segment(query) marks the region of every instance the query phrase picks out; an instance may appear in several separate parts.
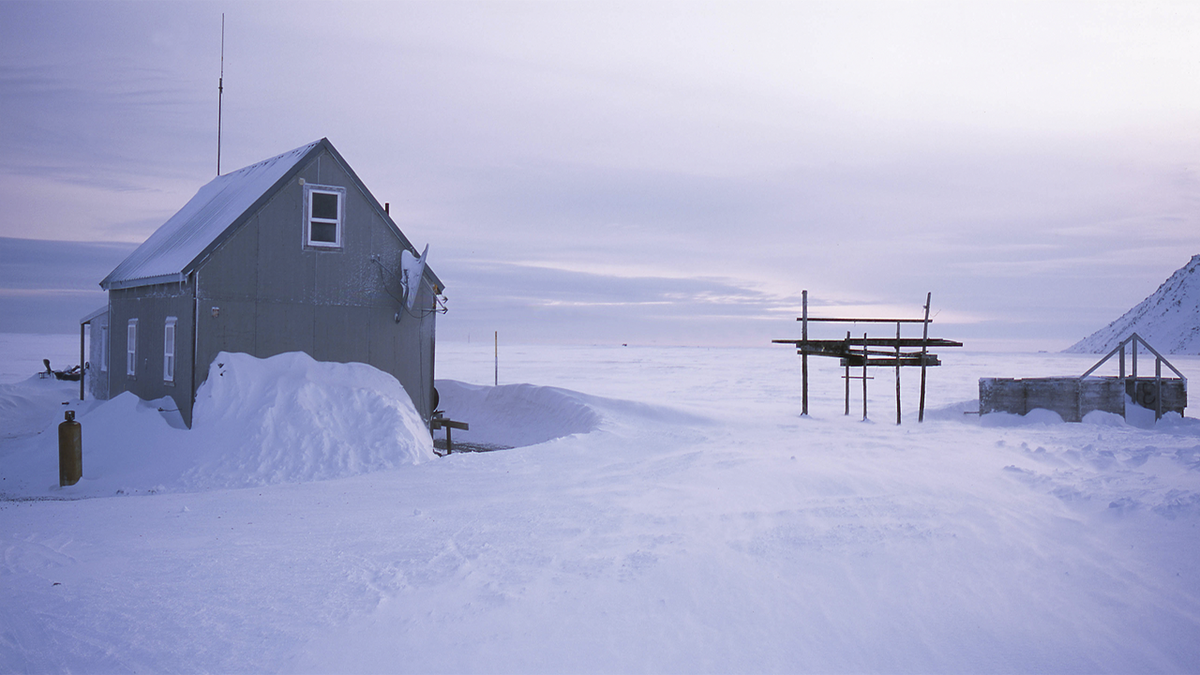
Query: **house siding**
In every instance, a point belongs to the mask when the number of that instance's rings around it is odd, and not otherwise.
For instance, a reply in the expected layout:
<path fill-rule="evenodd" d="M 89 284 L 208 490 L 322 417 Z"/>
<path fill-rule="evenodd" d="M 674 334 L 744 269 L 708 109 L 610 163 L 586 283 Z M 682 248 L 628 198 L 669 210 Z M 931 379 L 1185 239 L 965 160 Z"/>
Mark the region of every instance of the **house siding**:
<path fill-rule="evenodd" d="M 184 282 L 110 291 L 109 324 L 108 398 L 128 391 L 145 400 L 154 400 L 170 396 L 187 424 L 191 424 L 193 377 L 187 356 L 192 353 L 194 314 L 191 282 Z M 175 316 L 175 347 L 176 361 L 173 382 L 164 381 L 163 361 L 166 319 Z M 127 376 L 127 325 L 131 319 L 138 319 L 135 376 Z"/>
<path fill-rule="evenodd" d="M 302 159 L 293 152 L 279 157 L 295 161 L 267 191 L 250 198 L 237 182 L 217 179 L 199 192 L 198 197 L 219 188 L 222 196 L 251 205 L 240 213 L 222 213 L 222 202 L 190 203 L 184 208 L 198 220 L 167 221 L 172 228 L 143 254 L 140 249 L 102 283 L 109 291 L 108 379 L 93 390 L 98 399 L 129 391 L 148 401 L 171 396 L 190 427 L 196 390 L 207 379 L 209 367 L 220 352 L 242 352 L 261 358 L 302 350 L 320 361 L 365 362 L 397 377 L 426 421 L 433 413 L 435 294 L 430 284 L 437 278 L 428 270 L 412 313 L 402 308 L 399 275 L 401 252 L 410 245 L 326 140 L 306 148 Z M 342 236 L 338 250 L 307 246 L 304 219 L 304 184 L 344 187 Z M 176 317 L 176 370 L 173 383 L 163 382 L 164 331 L 167 317 Z M 137 286 L 137 272 L 181 268 L 163 264 L 156 254 L 183 266 L 170 283 Z M 126 376 L 126 325 L 131 318 L 138 320 L 136 376 Z M 270 160 L 244 169 L 251 184 L 276 165 Z M 214 228 L 221 222 L 212 212 L 231 218 L 222 233 Z M 182 262 L 180 251 L 195 251 L 192 261 Z M 198 248 L 195 233 L 211 241 Z"/>
<path fill-rule="evenodd" d="M 109 325 L 109 316 L 107 311 L 94 316 L 89 323 L 88 367 L 85 377 L 87 391 L 94 398 L 98 400 L 105 400 L 109 398 L 109 379 L 111 375 L 111 358 L 108 370 L 101 370 L 104 357 L 103 351 L 107 352 L 109 346 L 102 337 L 103 332 Z M 112 342 L 110 334 L 108 342 Z"/>
<path fill-rule="evenodd" d="M 323 151 L 315 156 L 241 227 L 207 258 L 198 270 L 199 348 L 197 355 L 197 381 L 206 379 L 208 366 L 220 351 L 245 352 L 260 358 L 300 350 L 321 361 L 364 362 L 396 376 L 425 420 L 432 416 L 433 350 L 434 297 L 427 283 L 423 284 L 413 314 L 404 313 L 397 299 L 401 296 L 398 273 L 403 243 L 332 154 Z M 304 246 L 303 191 L 299 178 L 314 184 L 346 187 L 342 247 L 338 250 L 318 250 Z"/>

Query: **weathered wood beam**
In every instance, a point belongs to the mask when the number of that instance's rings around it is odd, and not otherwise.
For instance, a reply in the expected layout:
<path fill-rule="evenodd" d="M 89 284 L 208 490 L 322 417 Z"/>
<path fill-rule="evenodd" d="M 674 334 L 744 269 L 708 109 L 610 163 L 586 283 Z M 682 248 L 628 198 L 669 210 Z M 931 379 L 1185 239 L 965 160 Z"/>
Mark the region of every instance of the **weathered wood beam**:
<path fill-rule="evenodd" d="M 875 346 L 893 348 L 898 345 L 905 348 L 932 347 L 962 347 L 963 343 L 951 340 L 939 338 L 930 338 L 923 340 L 919 338 L 892 338 L 867 338 L 866 343 L 870 346 Z M 811 340 L 795 339 L 773 339 L 771 343 L 780 344 L 793 344 L 797 345 L 806 344 L 814 345 L 823 344 L 843 345 L 850 344 L 850 341 L 842 339 Z M 860 347 L 863 343 L 863 339 L 854 339 L 852 344 Z"/>

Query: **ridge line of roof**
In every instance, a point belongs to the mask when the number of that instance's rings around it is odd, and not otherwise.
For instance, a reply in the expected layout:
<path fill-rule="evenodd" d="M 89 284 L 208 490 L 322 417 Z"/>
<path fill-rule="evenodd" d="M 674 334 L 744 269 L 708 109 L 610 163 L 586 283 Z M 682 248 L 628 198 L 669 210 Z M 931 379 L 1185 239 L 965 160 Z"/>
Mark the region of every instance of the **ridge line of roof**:
<path fill-rule="evenodd" d="M 147 286 L 163 281 L 178 281 L 184 279 L 198 268 L 256 213 L 307 165 L 313 156 L 323 149 L 329 153 L 400 242 L 415 255 L 416 248 L 341 154 L 325 136 L 314 141 L 216 177 L 201 186 L 191 199 L 148 237 L 99 283 L 106 290 Z M 271 166 L 285 159 L 289 162 L 275 180 L 264 187 L 258 181 L 273 174 L 255 177 L 255 169 L 271 170 Z M 441 289 L 444 283 L 428 265 L 424 271 L 436 288 Z M 198 244 L 201 248 L 184 261 L 179 254 L 189 254 Z M 247 204 L 231 217 L 232 208 Z"/>

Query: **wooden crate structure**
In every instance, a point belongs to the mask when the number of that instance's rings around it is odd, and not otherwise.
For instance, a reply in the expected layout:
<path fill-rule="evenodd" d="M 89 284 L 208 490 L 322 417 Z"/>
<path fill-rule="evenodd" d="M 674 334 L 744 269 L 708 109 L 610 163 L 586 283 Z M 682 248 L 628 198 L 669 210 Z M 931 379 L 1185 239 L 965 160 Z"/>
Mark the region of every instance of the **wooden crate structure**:
<path fill-rule="evenodd" d="M 1183 415 L 1187 404 L 1187 378 L 1139 336 L 1135 332 L 1080 377 L 1006 378 L 981 378 L 979 382 L 980 414 L 1002 412 L 1023 415 L 1037 408 L 1055 412 L 1068 422 L 1080 422 L 1088 413 L 1098 410 L 1125 416 L 1127 400 L 1155 413 L 1156 420 L 1169 411 Z M 1139 376 L 1137 366 L 1139 345 L 1155 357 L 1154 376 Z M 1092 374 L 1114 356 L 1118 356 L 1118 376 L 1097 376 Z M 1175 378 L 1163 376 L 1163 365 L 1175 374 Z M 1131 355 L 1131 370 L 1126 370 L 1126 351 Z"/>

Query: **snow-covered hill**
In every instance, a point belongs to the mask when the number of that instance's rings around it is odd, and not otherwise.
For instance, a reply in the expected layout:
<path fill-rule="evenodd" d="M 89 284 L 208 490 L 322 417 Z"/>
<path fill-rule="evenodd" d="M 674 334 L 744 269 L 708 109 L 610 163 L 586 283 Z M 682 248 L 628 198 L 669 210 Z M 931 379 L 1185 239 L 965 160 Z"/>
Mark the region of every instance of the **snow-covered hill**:
<path fill-rule="evenodd" d="M 1110 324 L 1065 350 L 1071 353 L 1107 353 L 1116 347 L 1119 342 L 1135 332 L 1161 352 L 1175 354 L 1200 354 L 1200 274 L 1195 273 L 1200 266 L 1200 255 L 1194 255 L 1186 265 L 1178 270 L 1159 287 L 1157 291 Z"/>

